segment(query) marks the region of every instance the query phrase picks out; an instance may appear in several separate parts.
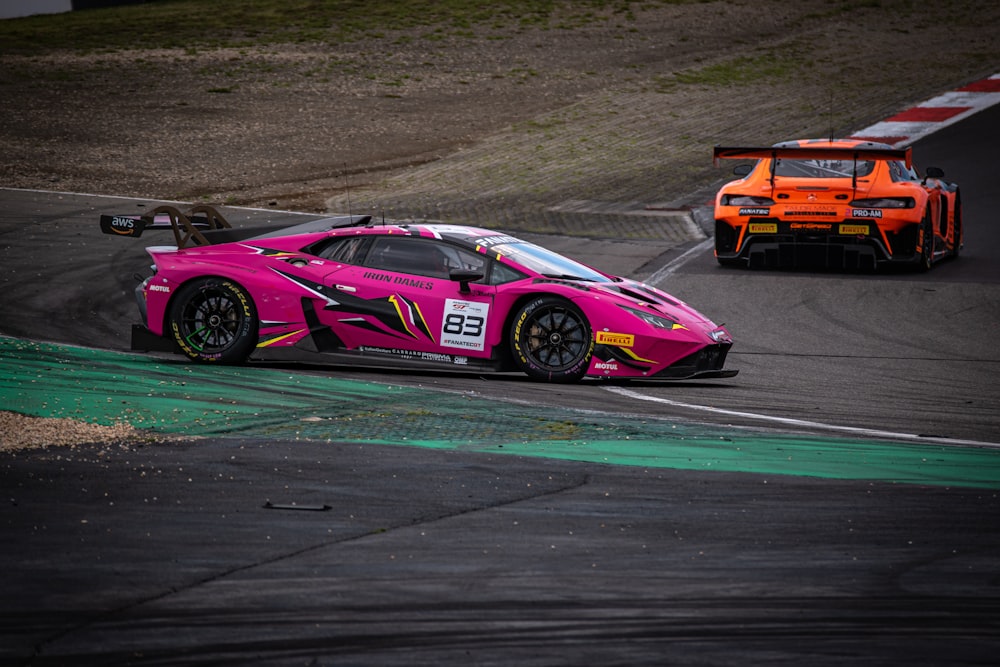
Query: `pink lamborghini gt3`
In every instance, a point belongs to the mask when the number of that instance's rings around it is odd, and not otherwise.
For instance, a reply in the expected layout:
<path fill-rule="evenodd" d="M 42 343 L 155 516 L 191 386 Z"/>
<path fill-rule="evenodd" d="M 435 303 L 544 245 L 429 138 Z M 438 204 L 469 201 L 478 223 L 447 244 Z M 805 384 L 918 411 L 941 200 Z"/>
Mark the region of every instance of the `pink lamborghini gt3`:
<path fill-rule="evenodd" d="M 570 382 L 585 378 L 725 378 L 738 373 L 723 366 L 732 341 L 729 333 L 681 301 L 649 285 L 603 273 L 554 252 L 503 233 L 469 226 L 375 221 L 370 218 L 328 218 L 269 232 L 233 229 L 212 209 L 187 216 L 167 206 L 144 216 L 102 216 L 102 228 L 108 234 L 137 236 L 150 227 L 173 228 L 176 245 L 149 247 L 154 272 L 135 289 L 143 324 L 133 326 L 132 349 L 178 351 L 197 361 L 230 364 L 254 360 L 289 360 L 485 371 L 521 371 L 537 381 Z"/>

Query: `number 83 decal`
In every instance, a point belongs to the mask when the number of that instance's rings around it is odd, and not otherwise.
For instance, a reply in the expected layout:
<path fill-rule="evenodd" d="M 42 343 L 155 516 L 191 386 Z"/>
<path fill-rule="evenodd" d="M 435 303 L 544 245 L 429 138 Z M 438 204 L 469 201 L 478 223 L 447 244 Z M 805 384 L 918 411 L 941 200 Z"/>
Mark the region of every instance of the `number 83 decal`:
<path fill-rule="evenodd" d="M 462 300 L 446 299 L 440 341 L 442 346 L 481 351 L 485 349 L 485 332 L 488 319 L 489 303 L 476 302 Z"/>

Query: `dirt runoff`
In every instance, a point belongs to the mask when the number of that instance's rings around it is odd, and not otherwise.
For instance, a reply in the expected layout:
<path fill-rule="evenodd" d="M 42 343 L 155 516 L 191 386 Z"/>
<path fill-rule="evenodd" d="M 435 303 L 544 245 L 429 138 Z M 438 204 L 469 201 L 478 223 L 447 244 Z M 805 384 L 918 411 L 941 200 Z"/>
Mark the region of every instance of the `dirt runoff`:
<path fill-rule="evenodd" d="M 566 12 L 553 14 L 548 27 L 479 26 L 472 35 L 440 30 L 385 31 L 379 38 L 333 46 L 304 45 L 230 50 L 190 49 L 32 56 L 0 53 L 0 185 L 320 212 L 377 212 L 392 217 L 430 217 L 546 232 L 572 233 L 619 211 L 678 204 L 724 178 L 711 164 L 711 146 L 717 143 L 764 143 L 809 136 L 843 135 L 958 84 L 993 74 L 1000 65 L 1000 3 L 954 2 L 938 7 L 902 0 L 874 3 L 750 1 L 621 4 L 567 27 Z M 582 213 L 560 224 L 539 220 L 561 210 Z"/>

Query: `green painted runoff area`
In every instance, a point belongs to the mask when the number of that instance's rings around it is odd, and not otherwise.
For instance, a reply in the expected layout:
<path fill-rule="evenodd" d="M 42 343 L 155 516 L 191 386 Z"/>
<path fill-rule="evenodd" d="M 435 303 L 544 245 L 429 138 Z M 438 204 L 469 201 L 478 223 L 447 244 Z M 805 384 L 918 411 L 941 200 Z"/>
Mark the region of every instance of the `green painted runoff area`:
<path fill-rule="evenodd" d="M 302 372 L 290 368 L 211 366 L 149 356 L 104 351 L 0 337 L 0 409 L 41 417 L 67 418 L 104 425 L 125 422 L 160 436 L 225 436 L 401 445 L 530 456 L 640 467 L 792 475 L 841 479 L 991 488 L 1000 488 L 1000 449 L 904 443 L 874 440 L 786 435 L 661 419 L 642 419 L 606 414 L 504 403 L 473 396 Z"/>

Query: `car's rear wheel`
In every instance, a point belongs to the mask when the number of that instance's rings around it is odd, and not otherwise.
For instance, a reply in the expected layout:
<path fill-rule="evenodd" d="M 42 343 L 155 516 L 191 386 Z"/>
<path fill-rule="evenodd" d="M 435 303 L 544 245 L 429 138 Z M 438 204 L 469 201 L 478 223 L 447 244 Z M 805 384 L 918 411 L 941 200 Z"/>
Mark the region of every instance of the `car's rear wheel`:
<path fill-rule="evenodd" d="M 173 338 L 188 357 L 197 361 L 227 364 L 237 364 L 245 361 L 256 344 L 258 325 L 255 305 L 245 288 L 228 279 L 211 277 L 196 280 L 183 286 L 174 298 L 170 311 L 170 328 Z"/>
<path fill-rule="evenodd" d="M 921 255 L 918 266 L 921 271 L 927 271 L 931 269 L 933 262 L 934 238 L 934 227 L 931 209 L 928 205 L 921 226 L 923 238 L 921 248 Z"/>
<path fill-rule="evenodd" d="M 952 232 L 953 240 L 952 256 L 956 258 L 959 257 L 962 247 L 962 211 L 961 198 L 960 195 L 955 197 L 955 202 L 953 216 L 953 228 Z"/>
<path fill-rule="evenodd" d="M 554 382 L 573 382 L 582 378 L 588 370 L 594 347 L 594 342 L 590 325 L 580 309 L 571 302 L 562 298 L 548 295 L 534 298 L 523 305 L 515 314 L 509 334 L 511 351 L 518 368 L 533 379 Z"/>

